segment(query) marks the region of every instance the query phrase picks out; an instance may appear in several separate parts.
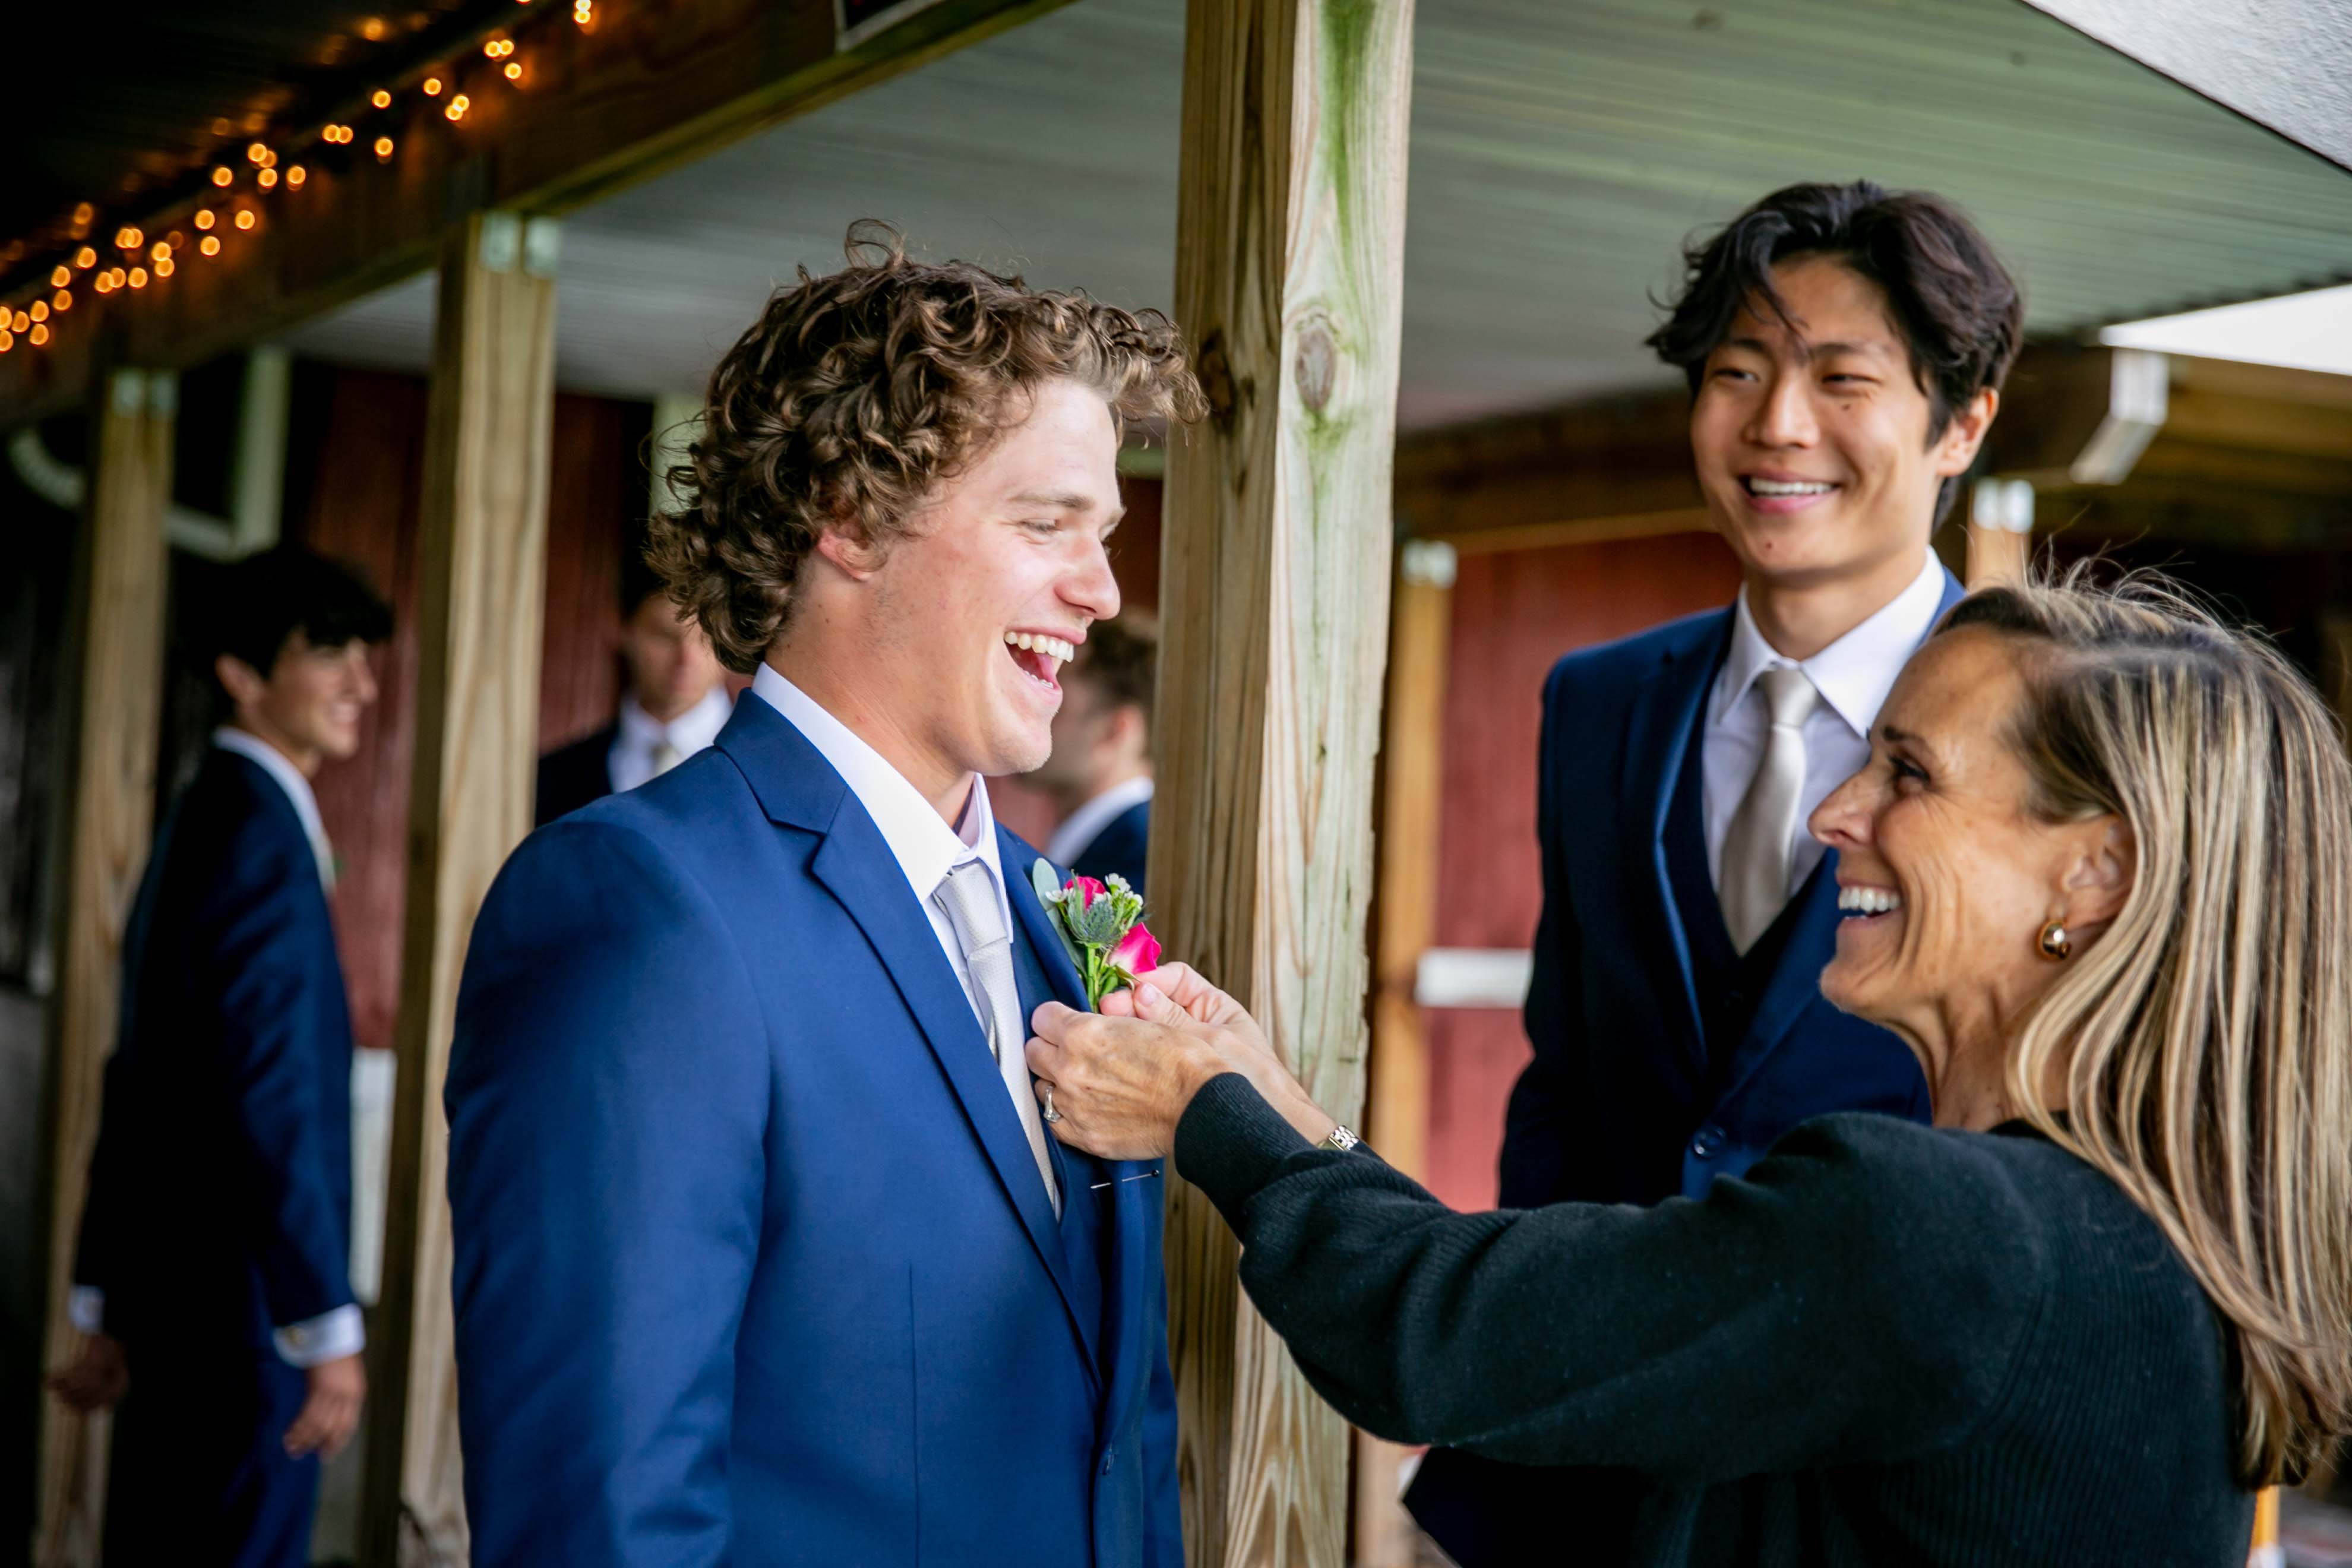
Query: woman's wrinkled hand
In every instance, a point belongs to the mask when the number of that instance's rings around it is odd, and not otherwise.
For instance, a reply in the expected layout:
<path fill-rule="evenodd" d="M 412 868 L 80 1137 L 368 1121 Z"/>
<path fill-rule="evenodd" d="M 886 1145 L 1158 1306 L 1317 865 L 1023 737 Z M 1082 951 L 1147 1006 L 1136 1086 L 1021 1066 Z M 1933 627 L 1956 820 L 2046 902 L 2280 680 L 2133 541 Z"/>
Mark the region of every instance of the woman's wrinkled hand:
<path fill-rule="evenodd" d="M 1219 1049 L 1206 1037 L 1213 1030 L 1147 984 L 1122 1016 L 1081 1013 L 1057 1003 L 1046 1003 L 1032 1016 L 1036 1037 L 1027 1043 L 1027 1058 L 1035 1092 L 1051 1117 L 1049 1126 L 1060 1141 L 1108 1159 L 1130 1160 L 1165 1156 L 1173 1147 L 1175 1128 L 1200 1086 L 1228 1068 Z"/>
<path fill-rule="evenodd" d="M 1310 1141 L 1325 1136 L 1333 1125 L 1284 1068 L 1257 1023 L 1238 1003 L 1182 963 L 1171 963 L 1139 977 L 1134 989 L 1107 995 L 1100 1013 L 1087 1016 L 1053 1002 L 1040 1007 L 1032 1021 L 1038 1037 L 1028 1043 L 1028 1060 L 1039 1100 L 1056 1115 L 1050 1126 L 1060 1140 L 1105 1158 L 1126 1160 L 1165 1156 L 1172 1152 L 1176 1126 L 1202 1085 L 1223 1072 L 1240 1072 Z"/>

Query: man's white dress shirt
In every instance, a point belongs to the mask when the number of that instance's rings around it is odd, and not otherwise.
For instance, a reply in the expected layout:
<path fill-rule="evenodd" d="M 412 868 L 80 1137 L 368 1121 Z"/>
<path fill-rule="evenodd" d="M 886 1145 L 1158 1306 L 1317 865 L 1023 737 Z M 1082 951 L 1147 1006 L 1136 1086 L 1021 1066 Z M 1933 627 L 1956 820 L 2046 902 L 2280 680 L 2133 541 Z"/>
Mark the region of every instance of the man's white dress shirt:
<path fill-rule="evenodd" d="M 723 684 L 715 688 L 700 701 L 666 724 L 650 716 L 633 696 L 625 697 L 620 706 L 615 737 L 607 756 L 608 777 L 615 793 L 639 787 L 661 772 L 657 753 L 665 744 L 673 749 L 669 766 L 711 745 L 730 717 L 733 700 Z"/>
<path fill-rule="evenodd" d="M 246 731 L 222 726 L 212 736 L 215 745 L 253 761 L 280 786 L 292 805 L 312 849 L 323 888 L 331 889 L 334 879 L 332 852 L 310 782 L 292 762 L 269 743 Z M 364 1347 L 363 1320 L 358 1304 L 340 1306 L 319 1317 L 274 1329 L 273 1338 L 278 1355 L 289 1364 L 303 1369 L 360 1352 Z M 102 1331 L 105 1297 L 101 1289 L 76 1285 L 69 1293 L 68 1315 L 75 1327 L 87 1334 Z"/>
<path fill-rule="evenodd" d="M 987 1004 L 975 992 L 961 942 L 946 911 L 933 895 L 950 869 L 968 860 L 979 860 L 989 871 L 1005 931 L 1018 942 L 1020 931 L 1011 914 L 994 824 L 984 781 L 975 775 L 961 822 L 952 829 L 914 785 L 865 741 L 772 668 L 762 664 L 750 689 L 775 708 L 839 773 L 877 827 L 928 919 L 984 1037 L 989 1027 Z M 1022 1047 L 1005 1051 L 999 1069 L 1050 1196 L 1059 1208 L 1046 1133 Z"/>
<path fill-rule="evenodd" d="M 1702 772 L 1705 823 L 1710 875 L 1720 889 L 1723 847 L 1734 816 L 1761 761 L 1769 727 L 1769 711 L 1756 678 L 1770 668 L 1797 668 L 1804 671 L 1822 698 L 1804 722 L 1805 772 L 1790 866 L 1788 894 L 1792 896 L 1820 862 L 1826 849 L 1807 831 L 1807 818 L 1836 786 L 1861 770 L 1870 758 L 1869 731 L 1900 670 L 1933 626 L 1944 590 L 1945 569 L 1930 551 L 1917 577 L 1895 598 L 1851 631 L 1807 660 L 1791 660 L 1772 648 L 1754 624 L 1744 586 L 1736 604 L 1730 647 L 1712 689 L 1703 735 Z"/>
<path fill-rule="evenodd" d="M 1149 802 L 1154 795 L 1154 779 L 1148 773 L 1114 785 L 1085 803 L 1056 828 L 1046 846 L 1046 858 L 1060 866 L 1067 867 L 1087 851 L 1108 825 L 1132 807 Z"/>

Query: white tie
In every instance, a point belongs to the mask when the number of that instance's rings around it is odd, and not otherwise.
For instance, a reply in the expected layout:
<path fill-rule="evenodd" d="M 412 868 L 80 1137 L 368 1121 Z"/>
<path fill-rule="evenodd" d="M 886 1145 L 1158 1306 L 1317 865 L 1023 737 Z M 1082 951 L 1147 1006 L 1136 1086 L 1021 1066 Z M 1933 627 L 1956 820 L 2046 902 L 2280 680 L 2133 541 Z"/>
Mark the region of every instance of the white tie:
<path fill-rule="evenodd" d="M 1819 702 L 1819 692 L 1801 668 L 1779 667 L 1762 672 L 1756 679 L 1769 707 L 1770 725 L 1760 762 L 1730 823 L 1723 847 L 1718 886 L 1721 910 L 1736 949 L 1744 955 L 1770 927 L 1790 896 L 1789 879 L 1807 761 L 1802 726 Z"/>
<path fill-rule="evenodd" d="M 949 919 L 965 957 L 973 1005 L 1029 1142 L 1057 1218 L 1061 1206 L 1042 1120 L 1025 1064 L 1026 1030 L 1023 1026 L 1010 936 L 1004 925 L 994 878 L 983 861 L 974 858 L 952 866 L 932 895 Z"/>
<path fill-rule="evenodd" d="M 653 747 L 651 761 L 651 776 L 657 777 L 665 773 L 683 760 L 684 752 L 666 736 Z"/>

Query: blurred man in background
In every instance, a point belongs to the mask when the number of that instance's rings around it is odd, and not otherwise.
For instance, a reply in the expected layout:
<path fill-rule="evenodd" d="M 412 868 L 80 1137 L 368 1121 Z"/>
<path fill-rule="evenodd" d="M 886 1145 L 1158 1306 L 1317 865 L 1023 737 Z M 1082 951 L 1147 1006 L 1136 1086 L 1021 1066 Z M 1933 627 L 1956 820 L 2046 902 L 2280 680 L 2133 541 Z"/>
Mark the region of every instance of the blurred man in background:
<path fill-rule="evenodd" d="M 1054 721 L 1052 756 L 1027 779 L 1051 795 L 1061 822 L 1046 847 L 1048 858 L 1079 875 L 1101 879 L 1117 872 L 1139 892 L 1143 891 L 1152 787 L 1151 732 L 1157 638 L 1155 626 L 1142 616 L 1131 614 L 1093 626 L 1064 680 L 1065 700 Z"/>
<path fill-rule="evenodd" d="M 628 680 L 615 722 L 578 742 L 549 753 L 540 761 L 534 822 L 543 825 L 605 795 L 636 787 L 710 744 L 726 723 L 733 704 L 707 636 L 690 616 L 683 616 L 649 573 L 634 563 L 625 578 L 620 648 Z"/>
<path fill-rule="evenodd" d="M 230 711 L 197 775 L 162 826 L 126 931 L 124 994 L 75 1267 L 71 1315 L 85 1337 L 79 1357 L 51 1384 L 66 1403 L 86 1412 L 119 1403 L 104 1540 L 109 1563 L 296 1568 L 307 1563 L 322 1458 L 339 1453 L 353 1431 L 364 1394 L 362 1320 L 349 1282 L 352 1032 L 329 902 L 334 866 L 310 781 L 327 761 L 351 758 L 377 691 L 368 655 L 391 631 L 390 609 L 346 567 L 296 548 L 277 548 L 233 567 L 217 605 L 215 671 Z"/>

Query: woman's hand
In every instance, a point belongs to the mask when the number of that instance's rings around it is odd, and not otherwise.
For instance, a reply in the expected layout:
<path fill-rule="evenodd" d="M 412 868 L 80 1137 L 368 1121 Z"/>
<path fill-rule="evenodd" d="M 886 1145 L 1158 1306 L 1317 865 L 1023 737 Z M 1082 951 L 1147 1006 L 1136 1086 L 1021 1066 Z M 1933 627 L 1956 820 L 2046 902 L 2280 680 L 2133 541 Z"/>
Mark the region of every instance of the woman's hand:
<path fill-rule="evenodd" d="M 1310 1141 L 1323 1138 L 1335 1126 L 1283 1068 L 1255 1019 L 1233 999 L 1183 964 L 1170 964 L 1139 978 L 1135 991 L 1111 994 L 1098 1015 L 1086 1015 L 1050 1002 L 1036 1012 L 1027 1054 L 1038 1097 L 1056 1113 L 1052 1127 L 1058 1139 L 1108 1159 L 1158 1158 L 1172 1152 L 1176 1126 L 1201 1086 L 1224 1071 L 1240 1072 Z"/>
<path fill-rule="evenodd" d="M 1052 1118 L 1049 1126 L 1060 1141 L 1108 1159 L 1128 1160 L 1163 1156 L 1172 1150 L 1175 1128 L 1200 1086 L 1228 1068 L 1217 1049 L 1202 1037 L 1209 1029 L 1154 991 L 1143 1005 L 1144 1017 L 1083 1014 L 1057 1003 L 1045 1003 L 1032 1017 L 1037 1035 L 1026 1047 L 1035 1092 Z"/>

